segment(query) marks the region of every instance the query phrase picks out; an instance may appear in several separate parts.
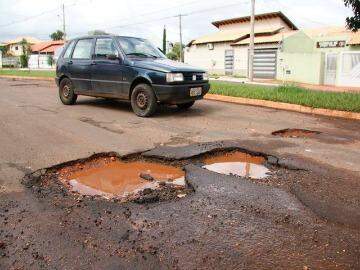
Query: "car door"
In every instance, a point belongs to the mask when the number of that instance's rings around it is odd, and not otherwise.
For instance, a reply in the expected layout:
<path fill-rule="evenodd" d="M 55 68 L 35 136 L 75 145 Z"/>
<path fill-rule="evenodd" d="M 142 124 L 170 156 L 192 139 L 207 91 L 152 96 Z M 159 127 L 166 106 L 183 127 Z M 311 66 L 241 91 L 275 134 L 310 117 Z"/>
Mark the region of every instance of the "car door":
<path fill-rule="evenodd" d="M 117 46 L 116 42 L 110 37 L 105 37 L 103 38 L 97 38 L 94 53 L 91 74 L 92 87 L 94 95 L 122 98 L 128 98 L 125 96 L 124 87 L 125 78 L 124 75 L 124 68 L 122 58 Z"/>
<path fill-rule="evenodd" d="M 92 58 L 94 43 L 94 38 L 87 38 L 85 39 L 79 39 L 76 43 L 70 60 L 68 63 L 68 69 L 72 80 L 74 84 L 76 93 L 91 94 L 92 87 L 91 84 L 91 72 Z"/>

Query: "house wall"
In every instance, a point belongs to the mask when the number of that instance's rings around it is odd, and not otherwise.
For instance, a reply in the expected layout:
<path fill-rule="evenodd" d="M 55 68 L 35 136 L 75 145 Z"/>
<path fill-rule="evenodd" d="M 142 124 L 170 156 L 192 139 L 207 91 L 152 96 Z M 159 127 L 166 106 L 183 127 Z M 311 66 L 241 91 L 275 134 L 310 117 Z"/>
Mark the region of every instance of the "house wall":
<path fill-rule="evenodd" d="M 324 53 L 320 52 L 306 53 L 298 53 L 278 52 L 277 75 L 277 80 L 284 81 L 295 82 L 299 82 L 313 84 L 323 84 L 324 72 Z"/>
<path fill-rule="evenodd" d="M 266 19 L 256 20 L 256 28 L 260 28 L 279 27 L 284 27 L 284 30 L 291 30 L 289 26 L 279 17 L 275 17 L 277 18 Z M 222 25 L 219 26 L 219 30 L 243 30 L 248 31 L 250 28 L 250 22 L 243 22 L 241 23 L 237 23 Z"/>
<path fill-rule="evenodd" d="M 22 46 L 18 44 L 10 44 L 9 47 L 9 51 L 8 49 L 9 54 L 13 55 L 14 56 L 19 56 L 23 54 Z"/>
<path fill-rule="evenodd" d="M 309 53 L 313 52 L 315 47 L 315 43 L 313 39 L 312 39 L 303 32 L 299 30 L 299 32 L 288 37 L 284 39 L 282 46 L 282 50 L 283 52 L 292 53 Z"/>
<path fill-rule="evenodd" d="M 212 74 L 217 74 L 221 75 L 225 74 L 225 49 L 232 49 L 230 41 L 227 43 L 214 43 L 214 50 L 208 50 L 207 44 L 203 44 L 193 45 L 185 49 L 184 56 L 184 62 L 197 67 L 203 68 Z"/>

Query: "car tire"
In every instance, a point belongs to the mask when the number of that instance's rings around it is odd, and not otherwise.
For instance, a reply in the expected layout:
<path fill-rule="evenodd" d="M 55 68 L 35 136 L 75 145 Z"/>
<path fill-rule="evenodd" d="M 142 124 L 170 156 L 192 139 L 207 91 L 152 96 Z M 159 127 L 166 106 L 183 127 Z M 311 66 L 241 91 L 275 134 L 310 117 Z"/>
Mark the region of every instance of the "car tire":
<path fill-rule="evenodd" d="M 153 90 L 151 86 L 147 84 L 138 84 L 133 90 L 131 96 L 131 105 L 134 112 L 137 116 L 142 117 L 148 117 L 152 115 L 156 112 L 158 106 L 157 99 Z"/>
<path fill-rule="evenodd" d="M 184 110 L 188 109 L 194 105 L 195 103 L 195 101 L 193 101 L 189 102 L 180 104 L 177 104 L 178 108 Z"/>
<path fill-rule="evenodd" d="M 61 80 L 59 87 L 59 95 L 60 99 L 64 105 L 71 105 L 75 104 L 76 100 L 77 100 L 77 96 L 74 91 L 74 87 L 72 82 L 70 79 L 66 78 L 65 78 Z"/>

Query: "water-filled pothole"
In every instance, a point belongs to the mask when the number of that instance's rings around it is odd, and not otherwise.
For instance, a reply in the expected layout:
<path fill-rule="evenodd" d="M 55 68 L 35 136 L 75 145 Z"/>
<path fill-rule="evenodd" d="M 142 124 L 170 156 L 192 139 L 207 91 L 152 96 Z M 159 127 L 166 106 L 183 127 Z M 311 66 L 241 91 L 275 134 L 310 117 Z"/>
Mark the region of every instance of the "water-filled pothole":
<path fill-rule="evenodd" d="M 321 132 L 311 130 L 303 129 L 282 129 L 284 130 L 279 130 L 271 133 L 273 134 L 271 135 L 278 136 L 289 138 L 309 138 L 322 133 Z"/>
<path fill-rule="evenodd" d="M 101 160 L 97 163 L 79 165 L 72 169 L 66 168 L 60 171 L 61 179 L 70 189 L 71 191 L 79 193 L 83 195 L 89 195 L 93 196 L 98 195 L 110 198 L 112 197 L 123 198 L 145 191 L 158 190 L 165 186 L 170 186 L 175 189 L 184 189 L 186 185 L 183 169 L 177 167 L 153 162 L 143 161 L 132 161 L 126 162 L 113 158 L 110 160 Z"/>
<path fill-rule="evenodd" d="M 255 156 L 239 151 L 231 152 L 219 155 L 211 156 L 204 158 L 203 163 L 206 164 L 202 167 L 208 170 L 227 175 L 233 175 L 243 177 L 248 177 L 254 179 L 260 179 L 265 178 L 269 176 L 270 170 L 262 164 L 266 163 L 265 162 L 265 158 L 261 156 Z"/>

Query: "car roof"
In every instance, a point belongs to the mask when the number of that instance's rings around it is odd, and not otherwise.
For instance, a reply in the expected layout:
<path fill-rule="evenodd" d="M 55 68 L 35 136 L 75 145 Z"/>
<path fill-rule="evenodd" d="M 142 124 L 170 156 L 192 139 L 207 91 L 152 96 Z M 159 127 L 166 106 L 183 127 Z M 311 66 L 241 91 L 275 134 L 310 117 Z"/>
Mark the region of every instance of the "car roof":
<path fill-rule="evenodd" d="M 116 37 L 131 38 L 142 39 L 144 38 L 129 36 L 112 35 L 110 34 L 107 35 L 105 34 L 101 35 L 87 35 L 71 39 L 72 40 L 84 39 L 95 38 L 107 38 Z"/>

